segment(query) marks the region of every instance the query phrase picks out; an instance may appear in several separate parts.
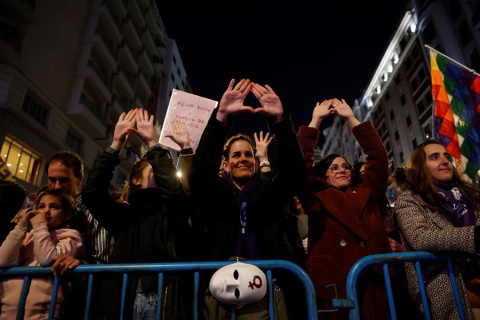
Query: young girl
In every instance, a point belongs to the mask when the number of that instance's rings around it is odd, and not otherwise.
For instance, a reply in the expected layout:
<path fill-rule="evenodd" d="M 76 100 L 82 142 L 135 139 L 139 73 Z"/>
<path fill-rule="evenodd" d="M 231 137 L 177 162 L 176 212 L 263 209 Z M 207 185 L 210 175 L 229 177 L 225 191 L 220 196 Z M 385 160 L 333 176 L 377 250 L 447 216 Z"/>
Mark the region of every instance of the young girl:
<path fill-rule="evenodd" d="M 72 216 L 75 209 L 74 200 L 61 190 L 46 190 L 39 193 L 35 203 L 37 209 L 33 209 L 25 213 L 0 247 L 0 268 L 19 266 L 48 266 L 52 265 L 54 257 L 64 254 L 80 257 L 84 254 L 84 247 L 83 240 L 79 232 L 69 227 L 68 221 Z M 52 279 L 46 278 L 37 278 L 32 280 L 26 302 L 24 319 L 48 319 L 53 284 Z M 3 279 L 0 284 L 1 319 L 14 319 L 17 313 L 20 296 L 23 284 L 23 278 Z M 65 299 L 68 289 L 65 284 L 59 288 L 55 315 L 59 315 L 61 306 Z"/>

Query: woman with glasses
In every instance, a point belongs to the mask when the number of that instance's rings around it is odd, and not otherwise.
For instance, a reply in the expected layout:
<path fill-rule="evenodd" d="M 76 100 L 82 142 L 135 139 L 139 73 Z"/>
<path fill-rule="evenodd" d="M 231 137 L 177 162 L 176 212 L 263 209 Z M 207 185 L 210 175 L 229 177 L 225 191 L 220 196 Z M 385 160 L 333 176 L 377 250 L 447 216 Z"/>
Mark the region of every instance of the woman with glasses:
<path fill-rule="evenodd" d="M 468 260 L 454 260 L 454 271 L 466 319 L 474 319 L 469 299 L 474 307 L 479 307 L 478 286 L 476 291 L 474 286 L 479 280 L 473 278 L 475 269 L 478 277 L 478 255 L 480 251 L 480 190 L 475 186 L 460 179 L 459 175 L 452 162 L 452 158 L 440 142 L 433 140 L 429 140 L 415 148 L 402 174 L 394 176 L 403 177 L 396 181 L 403 191 L 397 198 L 395 206 L 395 212 L 403 244 L 407 251 L 427 251 L 445 255 L 459 255 L 475 258 L 471 261 L 477 268 L 471 268 Z M 446 263 L 422 265 L 423 279 L 426 287 L 432 319 L 460 319 L 456 305 Z M 405 266 L 410 294 L 418 304 L 423 313 L 425 308 L 421 302 L 416 272 L 413 264 L 407 262 Z"/>
<path fill-rule="evenodd" d="M 349 308 L 337 308 L 332 305 L 332 300 L 337 298 L 342 299 L 346 298 L 346 281 L 348 273 L 355 262 L 366 255 L 391 252 L 389 246 L 381 212 L 377 204 L 385 196 L 388 177 L 388 160 L 386 151 L 377 133 L 370 122 L 360 123 L 355 117 L 349 105 L 344 100 L 330 99 L 317 104 L 314 109 L 312 119 L 309 125 L 300 127 L 299 136 L 307 168 L 307 181 L 303 189 L 301 200 L 308 216 L 309 225 L 307 263 L 307 271 L 315 286 L 320 319 L 348 319 Z M 338 154 L 330 154 L 314 166 L 313 159 L 314 149 L 317 144 L 321 121 L 331 115 L 336 115 L 347 123 L 366 156 L 366 171 L 359 183 L 352 183 L 352 167 L 344 157 Z M 371 271 L 364 273 L 359 280 L 358 285 L 359 290 L 361 319 L 388 319 L 388 304 L 381 269 L 370 269 Z"/>

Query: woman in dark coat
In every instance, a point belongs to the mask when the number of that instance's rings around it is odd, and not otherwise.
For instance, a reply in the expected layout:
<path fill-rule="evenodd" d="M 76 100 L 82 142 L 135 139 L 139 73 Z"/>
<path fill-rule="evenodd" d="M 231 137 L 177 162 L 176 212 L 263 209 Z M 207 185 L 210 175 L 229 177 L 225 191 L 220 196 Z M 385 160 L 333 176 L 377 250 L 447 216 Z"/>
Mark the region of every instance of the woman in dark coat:
<path fill-rule="evenodd" d="M 348 309 L 335 309 L 332 304 L 334 298 L 346 299 L 346 280 L 348 273 L 355 262 L 366 255 L 390 252 L 390 249 L 381 213 L 377 204 L 384 198 L 388 179 L 388 160 L 386 151 L 378 135 L 370 122 L 360 123 L 344 100 L 330 99 L 316 105 L 310 126 L 300 126 L 299 137 L 307 168 L 307 181 L 300 195 L 306 212 L 308 215 L 309 227 L 307 261 L 307 272 L 312 279 L 316 291 L 318 309 L 324 311 L 319 313 L 320 318 L 337 319 L 348 319 Z M 320 122 L 331 114 L 336 114 L 348 124 L 366 156 L 366 171 L 359 184 L 351 184 L 351 166 L 345 158 L 337 154 L 329 155 L 314 166 L 313 161 L 314 149 L 318 142 Z M 383 282 L 383 275 L 379 269 L 362 276 L 359 281 L 360 297 L 361 301 L 360 310 L 362 319 L 388 319 L 388 304 Z"/>
<path fill-rule="evenodd" d="M 149 117 L 147 111 L 135 109 L 121 115 L 116 125 L 112 145 L 96 158 L 92 171 L 82 192 L 82 199 L 93 215 L 114 237 L 115 243 L 109 263 L 146 263 L 178 261 L 177 240 L 183 237 L 176 237 L 186 230 L 188 216 L 184 212 L 182 205 L 185 201 L 182 187 L 180 181 L 176 176 L 176 171 L 169 151 L 157 144 L 153 124 L 153 116 Z M 157 305 L 157 274 L 136 274 L 129 277 L 127 287 L 124 319 L 141 319 L 155 312 Z M 115 167 L 121 162 L 119 154 L 125 142 L 128 133 L 133 133 L 139 136 L 149 149 L 145 156 L 134 165 L 120 200 L 114 198 L 108 191 Z M 98 290 L 99 302 L 95 307 L 96 315 L 108 319 L 118 319 L 121 299 L 121 277 L 117 276 L 103 277 Z M 165 276 L 162 300 L 162 319 L 184 319 L 189 308 L 183 305 L 179 290 L 179 279 L 171 276 Z M 137 129 L 132 128 L 136 122 Z"/>

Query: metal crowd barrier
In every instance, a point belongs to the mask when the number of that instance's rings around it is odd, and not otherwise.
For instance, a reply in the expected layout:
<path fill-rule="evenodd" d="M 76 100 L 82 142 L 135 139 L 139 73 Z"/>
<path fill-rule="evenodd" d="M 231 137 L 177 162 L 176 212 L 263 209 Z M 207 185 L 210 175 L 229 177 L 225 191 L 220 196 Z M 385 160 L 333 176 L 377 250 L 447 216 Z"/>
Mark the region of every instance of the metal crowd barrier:
<path fill-rule="evenodd" d="M 182 271 L 189 272 L 193 272 L 194 298 L 193 317 L 195 320 L 199 318 L 199 291 L 205 288 L 199 288 L 200 272 L 205 271 L 213 271 L 230 264 L 235 263 L 232 261 L 226 261 L 222 262 L 198 262 L 127 264 L 81 265 L 68 272 L 74 274 L 88 274 L 88 285 L 84 318 L 85 320 L 89 319 L 91 312 L 91 306 L 93 282 L 95 275 L 101 273 L 119 273 L 123 274 L 123 285 L 121 307 L 121 319 L 123 319 L 126 283 L 130 274 L 139 272 L 158 273 L 158 292 L 157 319 L 160 319 L 161 311 L 161 301 L 164 273 L 173 272 L 177 273 Z M 299 278 L 303 284 L 305 290 L 307 311 L 309 319 L 314 320 L 318 319 L 314 287 L 311 280 L 304 270 L 295 264 L 282 260 L 251 260 L 242 262 L 254 264 L 265 272 L 268 284 L 269 304 L 269 311 L 270 319 L 274 320 L 272 277 L 271 270 L 282 269 L 290 272 Z M 14 267 L 6 269 L 0 269 L 0 279 L 7 277 L 20 276 L 24 276 L 24 282 L 20 300 L 19 308 L 16 319 L 19 320 L 23 319 L 26 298 L 32 277 L 53 277 L 53 289 L 51 305 L 55 305 L 60 282 L 58 276 L 54 276 L 50 267 Z M 49 320 L 53 320 L 55 309 L 50 307 Z M 232 306 L 232 319 L 236 319 L 235 306 Z"/>
<path fill-rule="evenodd" d="M 453 257 L 437 255 L 429 252 L 418 251 L 416 252 L 405 252 L 399 253 L 377 254 L 363 257 L 356 262 L 349 272 L 346 283 L 347 299 L 337 299 L 333 301 L 334 306 L 350 308 L 349 315 L 349 320 L 356 320 L 360 319 L 359 306 L 359 299 L 357 293 L 357 282 L 359 277 L 363 270 L 371 266 L 381 264 L 383 269 L 391 318 L 393 320 L 397 319 L 388 265 L 394 263 L 399 263 L 410 262 L 414 263 L 417 275 L 422 303 L 424 307 L 425 319 L 431 319 L 431 315 L 425 287 L 421 270 L 421 262 L 430 261 L 436 261 L 446 263 L 460 319 L 466 318 L 460 298 L 452 263 Z"/>

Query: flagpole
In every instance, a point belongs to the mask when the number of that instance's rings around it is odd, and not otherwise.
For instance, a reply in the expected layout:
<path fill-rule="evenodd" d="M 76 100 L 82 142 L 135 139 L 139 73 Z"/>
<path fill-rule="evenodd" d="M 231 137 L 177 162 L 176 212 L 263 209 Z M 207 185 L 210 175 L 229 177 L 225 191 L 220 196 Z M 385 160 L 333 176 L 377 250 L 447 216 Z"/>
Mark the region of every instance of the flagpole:
<path fill-rule="evenodd" d="M 452 62 L 456 63 L 458 65 L 468 70 L 478 76 L 480 76 L 480 74 L 474 71 L 476 70 L 469 68 L 455 60 L 444 54 L 435 49 L 430 46 L 426 44 L 424 46 L 429 49 L 435 51 L 436 53 L 441 55 Z"/>

